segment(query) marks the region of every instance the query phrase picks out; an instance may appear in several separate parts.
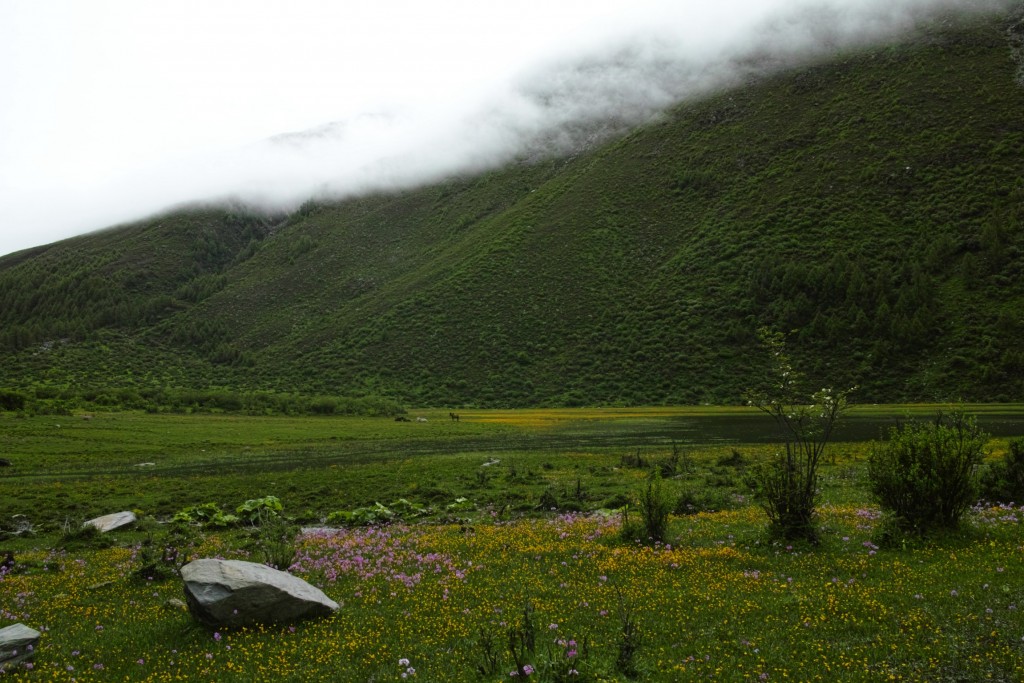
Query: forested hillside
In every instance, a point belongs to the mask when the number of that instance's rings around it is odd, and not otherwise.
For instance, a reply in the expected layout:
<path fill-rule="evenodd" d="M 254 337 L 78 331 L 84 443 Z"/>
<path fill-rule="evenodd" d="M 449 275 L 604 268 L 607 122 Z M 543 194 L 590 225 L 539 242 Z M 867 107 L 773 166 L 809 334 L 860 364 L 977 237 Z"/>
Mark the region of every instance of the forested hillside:
<path fill-rule="evenodd" d="M 4 350 L 0 385 L 23 395 L 156 405 L 169 393 L 209 389 L 339 396 L 385 396 L 409 405 L 529 406 L 735 402 L 765 364 L 755 333 L 763 325 L 787 332 L 792 353 L 811 377 L 838 386 L 858 385 L 858 401 L 1024 400 L 1024 92 L 1013 46 L 1020 47 L 1021 19 L 1004 16 L 966 22 L 938 21 L 899 45 L 876 46 L 798 67 L 674 109 L 657 122 L 572 157 L 528 162 L 411 191 L 330 203 L 309 203 L 292 216 L 263 217 L 235 208 L 195 208 L 0 258 L 0 345 Z"/>

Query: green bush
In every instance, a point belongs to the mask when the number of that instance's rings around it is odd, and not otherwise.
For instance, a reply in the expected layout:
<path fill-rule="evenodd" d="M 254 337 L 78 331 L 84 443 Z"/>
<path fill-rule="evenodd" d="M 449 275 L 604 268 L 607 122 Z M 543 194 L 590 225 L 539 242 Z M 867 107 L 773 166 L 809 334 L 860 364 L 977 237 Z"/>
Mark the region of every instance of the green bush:
<path fill-rule="evenodd" d="M 956 527 L 965 511 L 978 499 L 978 470 L 984 455 L 984 449 L 988 436 L 979 429 L 975 420 L 958 410 L 946 416 L 940 414 L 934 421 L 923 423 L 908 423 L 891 429 L 888 442 L 873 444 L 869 459 L 869 476 L 871 491 L 884 512 L 890 515 L 893 524 L 905 531 L 922 533 L 935 529 Z"/>
<path fill-rule="evenodd" d="M 264 523 L 273 518 L 278 517 L 283 510 L 283 506 L 280 500 L 275 496 L 270 495 L 261 498 L 248 500 L 236 508 L 236 512 L 240 520 L 253 525 L 259 525 Z"/>
<path fill-rule="evenodd" d="M 993 463 L 983 470 L 981 475 L 980 488 L 981 497 L 989 501 L 1006 503 L 1013 502 L 1024 502 L 1024 439 L 1017 439 L 1009 443 L 1009 450 L 1003 459 Z"/>
<path fill-rule="evenodd" d="M 360 507 L 350 511 L 342 510 L 330 513 L 325 520 L 329 524 L 337 524 L 357 526 L 370 525 L 389 522 L 394 520 L 396 516 L 392 510 L 377 501 L 373 506 Z"/>
<path fill-rule="evenodd" d="M 171 522 L 182 525 L 197 525 L 205 527 L 211 527 L 224 528 L 236 524 L 240 521 L 237 516 L 224 513 L 219 506 L 212 502 L 187 507 L 175 514 L 172 518 Z"/>
<path fill-rule="evenodd" d="M 408 500 L 403 497 L 386 506 L 377 501 L 373 506 L 358 507 L 352 510 L 341 510 L 330 513 L 325 520 L 327 524 L 337 524 L 351 526 L 382 524 L 397 521 L 408 520 L 433 514 L 434 509 Z M 475 508 L 472 502 L 465 498 L 458 498 L 444 509 L 451 511 L 471 510 Z"/>
<path fill-rule="evenodd" d="M 652 471 L 645 485 L 636 493 L 636 500 L 642 522 L 642 527 L 624 524 L 624 533 L 628 536 L 637 536 L 640 531 L 643 535 L 643 540 L 649 543 L 666 542 L 669 516 L 674 506 L 674 501 L 661 476 L 660 472 L 657 468 Z"/>
<path fill-rule="evenodd" d="M 814 521 L 819 490 L 818 467 L 840 419 L 849 406 L 848 396 L 854 389 L 840 391 L 824 388 L 810 394 L 810 401 L 806 400 L 803 374 L 795 369 L 786 352 L 783 335 L 763 327 L 758 334 L 769 355 L 772 375 L 763 388 L 749 394 L 749 403 L 772 417 L 785 441 L 785 448 L 768 461 L 759 463 L 749 478 L 756 497 L 768 516 L 772 532 L 788 539 L 801 539 L 817 543 L 817 532 Z"/>
<path fill-rule="evenodd" d="M 814 455 L 788 442 L 786 448 L 769 461 L 759 464 L 752 476 L 752 483 L 756 497 L 767 514 L 772 532 L 788 539 L 803 539 L 813 542 L 818 539 L 815 527 L 816 507 L 819 490 L 817 469 L 818 461 Z"/>

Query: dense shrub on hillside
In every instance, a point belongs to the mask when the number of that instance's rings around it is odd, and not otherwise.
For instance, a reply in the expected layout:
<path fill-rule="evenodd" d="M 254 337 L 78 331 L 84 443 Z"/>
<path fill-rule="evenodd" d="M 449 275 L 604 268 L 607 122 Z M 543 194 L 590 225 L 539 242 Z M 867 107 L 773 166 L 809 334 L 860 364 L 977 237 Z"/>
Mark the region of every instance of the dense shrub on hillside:
<path fill-rule="evenodd" d="M 874 444 L 869 457 L 869 475 L 871 490 L 883 511 L 889 514 L 894 525 L 902 531 L 921 533 L 936 529 L 956 527 L 962 515 L 978 498 L 978 473 L 988 436 L 980 430 L 974 418 L 956 411 L 925 423 L 907 423 L 891 429 L 887 442 Z"/>
<path fill-rule="evenodd" d="M 151 412 L 225 413 L 307 415 L 341 415 L 377 417 L 392 417 L 406 412 L 401 404 L 391 399 L 377 396 L 348 397 L 342 396 L 312 396 L 299 394 L 270 392 L 244 392 L 222 388 L 191 389 L 187 388 L 173 388 L 91 387 L 77 388 L 40 385 L 35 387 L 27 394 L 13 390 L 0 389 L 0 410 L 22 410 L 36 414 L 70 414 L 74 410 L 144 410 Z"/>
<path fill-rule="evenodd" d="M 25 395 L 19 392 L 0 389 L 0 410 L 15 411 L 24 409 L 26 400 Z"/>

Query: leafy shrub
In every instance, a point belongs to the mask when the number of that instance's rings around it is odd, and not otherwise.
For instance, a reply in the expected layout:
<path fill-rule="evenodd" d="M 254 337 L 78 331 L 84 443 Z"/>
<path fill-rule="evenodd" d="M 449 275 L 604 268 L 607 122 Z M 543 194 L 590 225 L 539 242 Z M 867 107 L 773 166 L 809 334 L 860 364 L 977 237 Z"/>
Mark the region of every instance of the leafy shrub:
<path fill-rule="evenodd" d="M 888 442 L 873 444 L 869 458 L 869 476 L 871 491 L 883 511 L 891 515 L 894 524 L 903 530 L 921 533 L 934 529 L 955 527 L 966 510 L 978 499 L 978 469 L 982 461 L 988 436 L 979 429 L 975 419 L 957 410 L 946 416 L 940 415 L 933 421 L 925 423 L 908 423 L 891 429 Z"/>
<path fill-rule="evenodd" d="M 349 511 L 339 511 L 333 512 L 326 517 L 327 524 L 338 524 L 356 526 L 370 525 L 400 520 L 405 520 L 427 515 L 433 512 L 432 508 L 401 498 L 387 506 L 377 502 L 372 506 L 359 507 Z M 447 510 L 456 510 L 473 509 L 473 503 L 464 498 L 457 498 L 455 502 L 447 506 Z"/>
<path fill-rule="evenodd" d="M 222 528 L 234 525 L 240 521 L 239 517 L 229 514 L 225 514 L 216 503 L 207 503 L 187 507 L 175 514 L 171 521 L 178 524 L 193 525 Z"/>
<path fill-rule="evenodd" d="M 464 497 L 457 497 L 454 502 L 447 505 L 445 509 L 449 511 L 459 512 L 464 511 L 470 511 L 475 510 L 475 504 L 470 500 Z"/>
<path fill-rule="evenodd" d="M 278 517 L 283 510 L 283 506 L 281 502 L 277 497 L 271 495 L 261 498 L 248 500 L 237 508 L 236 512 L 241 521 L 255 525 L 262 524 L 268 521 L 269 519 Z"/>
<path fill-rule="evenodd" d="M 330 524 L 339 524 L 357 526 L 363 526 L 392 521 L 395 517 L 395 512 L 377 501 L 373 506 L 362 507 L 347 511 L 338 511 L 328 514 L 326 521 Z"/>
<path fill-rule="evenodd" d="M 981 474 L 980 487 L 981 496 L 987 500 L 1006 503 L 1024 501 L 1024 439 L 1017 439 L 1009 443 L 1009 451 L 1002 460 L 990 464 Z"/>
<path fill-rule="evenodd" d="M 431 514 L 432 509 L 421 504 L 412 502 L 403 497 L 391 503 L 390 508 L 399 516 L 403 519 L 410 519 L 426 515 Z"/>

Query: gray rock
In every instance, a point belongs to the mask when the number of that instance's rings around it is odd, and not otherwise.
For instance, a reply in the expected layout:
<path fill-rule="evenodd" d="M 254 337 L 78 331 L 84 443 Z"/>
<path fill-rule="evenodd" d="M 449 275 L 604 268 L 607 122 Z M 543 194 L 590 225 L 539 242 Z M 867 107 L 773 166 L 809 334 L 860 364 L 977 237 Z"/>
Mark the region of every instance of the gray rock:
<path fill-rule="evenodd" d="M 164 604 L 165 608 L 176 610 L 183 611 L 187 609 L 186 603 L 176 598 L 169 598 Z"/>
<path fill-rule="evenodd" d="M 83 526 L 93 526 L 103 533 L 133 524 L 137 519 L 135 513 L 128 511 L 124 511 L 101 516 L 84 522 Z"/>
<path fill-rule="evenodd" d="M 257 563 L 233 560 L 199 559 L 181 567 L 181 576 L 185 583 L 185 596 L 189 611 L 196 619 L 210 627 L 235 626 L 257 623 L 287 622 L 329 615 L 341 607 L 320 590 L 299 578 Z"/>
<path fill-rule="evenodd" d="M 39 632 L 19 623 L 0 629 L 0 672 L 4 672 L 32 659 L 35 655 L 35 651 L 38 646 L 40 636 Z"/>

